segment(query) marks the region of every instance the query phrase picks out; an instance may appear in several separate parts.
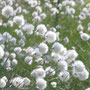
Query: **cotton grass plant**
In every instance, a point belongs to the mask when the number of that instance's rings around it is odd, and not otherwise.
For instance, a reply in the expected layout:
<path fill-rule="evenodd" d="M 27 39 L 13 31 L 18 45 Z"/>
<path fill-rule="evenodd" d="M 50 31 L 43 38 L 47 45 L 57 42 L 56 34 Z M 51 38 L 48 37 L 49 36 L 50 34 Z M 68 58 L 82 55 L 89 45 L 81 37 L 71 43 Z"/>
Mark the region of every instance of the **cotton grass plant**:
<path fill-rule="evenodd" d="M 75 0 L 77 1 L 71 0 L 0 0 L 0 54 L 0 89 L 3 90 L 12 90 L 16 89 L 25 90 L 75 90 L 89 90 L 90 80 L 89 74 L 90 70 L 90 60 L 89 62 L 90 54 L 90 2 L 89 0 L 83 1 L 85 0 Z"/>

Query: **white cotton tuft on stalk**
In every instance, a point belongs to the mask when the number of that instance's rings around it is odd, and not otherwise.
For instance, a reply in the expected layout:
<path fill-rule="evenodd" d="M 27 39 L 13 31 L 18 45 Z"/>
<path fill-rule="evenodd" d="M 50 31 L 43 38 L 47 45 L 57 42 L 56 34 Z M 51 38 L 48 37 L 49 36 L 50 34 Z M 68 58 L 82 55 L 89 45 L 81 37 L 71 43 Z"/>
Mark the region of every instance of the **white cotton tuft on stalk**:
<path fill-rule="evenodd" d="M 0 45 L 0 60 L 4 55 L 4 51 L 2 47 Z"/>
<path fill-rule="evenodd" d="M 68 71 L 64 71 L 59 73 L 59 78 L 62 82 L 66 82 L 70 79 L 70 75 Z"/>
<path fill-rule="evenodd" d="M 83 41 L 88 41 L 90 39 L 90 35 L 86 33 L 81 33 L 80 36 Z"/>
<path fill-rule="evenodd" d="M 39 87 L 39 90 L 42 90 L 46 88 L 47 87 L 47 83 L 43 78 L 39 78 L 37 79 L 36 80 L 36 85 L 38 89 Z"/>
<path fill-rule="evenodd" d="M 63 45 L 58 42 L 55 42 L 52 46 L 52 50 L 56 53 L 60 53 L 64 47 Z"/>
<path fill-rule="evenodd" d="M 39 24 L 36 28 L 36 33 L 37 35 L 44 36 L 47 31 L 47 29 L 45 25 L 43 24 Z"/>
<path fill-rule="evenodd" d="M 51 54 L 52 60 L 56 63 L 58 63 L 58 60 L 62 57 L 58 54 L 53 52 Z"/>
<path fill-rule="evenodd" d="M 4 88 L 6 85 L 6 81 L 5 80 L 1 78 L 0 81 L 0 88 Z"/>
<path fill-rule="evenodd" d="M 24 60 L 26 64 L 31 65 L 32 63 L 32 59 L 34 59 L 30 56 L 26 56 Z"/>
<path fill-rule="evenodd" d="M 13 7 L 8 5 L 6 6 L 2 9 L 2 15 L 6 17 L 13 16 L 14 12 Z"/>
<path fill-rule="evenodd" d="M 45 34 L 45 39 L 48 43 L 52 43 L 56 41 L 57 40 L 57 36 L 55 32 L 49 31 Z"/>
<path fill-rule="evenodd" d="M 42 68 L 36 68 L 38 69 L 34 69 L 31 73 L 31 77 L 32 76 L 37 79 L 38 78 L 44 78 L 46 75 L 45 70 Z"/>
<path fill-rule="evenodd" d="M 15 16 L 13 19 L 14 24 L 15 23 L 20 27 L 25 24 L 25 21 L 23 16 L 22 15 L 20 16 Z"/>
<path fill-rule="evenodd" d="M 73 60 L 77 58 L 78 54 L 75 50 L 68 50 L 66 54 L 67 59 L 72 59 Z"/>
<path fill-rule="evenodd" d="M 23 80 L 24 81 L 21 77 L 16 77 L 11 80 L 12 85 L 18 88 L 23 88 L 24 84 Z"/>
<path fill-rule="evenodd" d="M 83 70 L 85 71 L 78 73 L 78 76 L 79 80 L 83 81 L 88 79 L 89 77 L 89 72 L 87 70 Z"/>
<path fill-rule="evenodd" d="M 82 61 L 78 60 L 76 61 L 72 64 L 72 65 L 75 72 L 83 72 L 85 70 L 85 66 Z"/>
<path fill-rule="evenodd" d="M 26 86 L 30 85 L 30 81 L 31 82 L 29 78 L 26 77 L 22 79 L 25 81 L 23 81 L 25 86 Z"/>
<path fill-rule="evenodd" d="M 25 24 L 22 29 L 23 29 L 23 31 L 30 35 L 33 34 L 34 26 L 33 24 Z"/>
<path fill-rule="evenodd" d="M 40 43 L 39 46 L 39 52 L 43 54 L 47 53 L 48 51 L 48 47 L 46 43 Z"/>
<path fill-rule="evenodd" d="M 51 82 L 51 86 L 54 88 L 58 87 L 57 86 L 57 82 Z"/>
<path fill-rule="evenodd" d="M 15 66 L 18 64 L 18 61 L 15 59 L 12 60 L 12 65 Z"/>
<path fill-rule="evenodd" d="M 68 69 L 68 65 L 66 61 L 62 60 L 58 62 L 58 67 L 60 70 L 61 71 L 69 70 Z"/>

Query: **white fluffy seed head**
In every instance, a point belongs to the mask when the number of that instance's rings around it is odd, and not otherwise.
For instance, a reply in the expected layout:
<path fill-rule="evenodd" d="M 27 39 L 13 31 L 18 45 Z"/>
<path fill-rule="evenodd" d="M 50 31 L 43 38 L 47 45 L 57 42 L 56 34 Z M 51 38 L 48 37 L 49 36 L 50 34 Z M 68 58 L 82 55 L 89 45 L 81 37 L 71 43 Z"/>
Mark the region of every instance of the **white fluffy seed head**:
<path fill-rule="evenodd" d="M 16 54 L 15 53 L 11 53 L 10 55 L 10 59 L 11 58 L 15 59 L 16 58 Z"/>
<path fill-rule="evenodd" d="M 61 70 L 59 71 L 64 71 L 68 69 L 68 66 L 66 61 L 63 60 L 58 62 L 58 68 Z"/>
<path fill-rule="evenodd" d="M 38 13 L 41 13 L 42 12 L 42 8 L 40 6 L 36 6 L 36 9 Z"/>
<path fill-rule="evenodd" d="M 21 16 L 16 16 L 13 18 L 13 22 L 20 26 L 20 28 L 23 24 L 24 26 L 25 20 L 24 22 L 24 18 L 21 14 Z"/>
<path fill-rule="evenodd" d="M 22 48 L 20 47 L 16 47 L 15 46 L 14 51 L 16 54 L 20 54 L 20 53 L 22 50 Z"/>
<path fill-rule="evenodd" d="M 90 39 L 90 35 L 89 35 L 86 33 L 81 33 L 81 35 L 80 35 L 82 40 L 85 41 L 86 41 Z"/>
<path fill-rule="evenodd" d="M 12 60 L 12 65 L 15 66 L 18 64 L 18 61 L 15 59 Z"/>
<path fill-rule="evenodd" d="M 67 37 L 66 38 L 65 36 L 64 41 L 67 45 L 69 42 L 69 38 Z"/>
<path fill-rule="evenodd" d="M 65 47 L 63 45 L 58 42 L 55 42 L 52 47 L 53 51 L 56 53 L 60 53 L 60 51 Z"/>
<path fill-rule="evenodd" d="M 25 77 L 23 82 L 24 82 L 25 87 L 26 86 L 30 85 L 30 81 L 31 82 L 27 77 Z"/>
<path fill-rule="evenodd" d="M 79 80 L 83 81 L 89 78 L 89 72 L 87 70 L 83 70 L 85 71 L 79 73 L 78 76 Z"/>
<path fill-rule="evenodd" d="M 51 86 L 54 88 L 56 88 L 57 84 L 56 82 L 51 82 Z"/>
<path fill-rule="evenodd" d="M 32 59 L 34 59 L 30 56 L 26 56 L 28 57 L 25 57 L 24 61 L 26 62 L 24 63 L 31 65 L 32 63 Z"/>
<path fill-rule="evenodd" d="M 33 76 L 35 78 L 44 78 L 46 75 L 45 70 L 43 68 L 40 68 L 33 70 L 31 74 L 31 76 Z"/>
<path fill-rule="evenodd" d="M 57 37 L 56 33 L 51 31 L 49 31 L 45 34 L 45 38 L 48 43 L 52 43 L 56 41 Z"/>
<path fill-rule="evenodd" d="M 38 78 L 36 81 L 37 88 L 39 88 L 41 90 L 45 89 L 47 86 L 47 82 L 42 78 Z"/>
<path fill-rule="evenodd" d="M 75 50 L 68 50 L 66 55 L 68 59 L 72 59 L 73 60 L 77 58 L 78 54 Z"/>
<path fill-rule="evenodd" d="M 31 34 L 29 35 L 33 34 L 34 26 L 31 24 L 25 24 L 22 29 L 28 34 Z"/>
<path fill-rule="evenodd" d="M 78 25 L 77 30 L 79 31 L 83 31 L 83 29 L 84 29 L 82 25 L 80 25 L 82 24 Z"/>
<path fill-rule="evenodd" d="M 90 87 L 89 87 L 84 90 L 90 90 Z"/>
<path fill-rule="evenodd" d="M 43 54 L 48 52 L 48 48 L 47 44 L 43 43 L 40 43 L 39 48 L 39 52 Z"/>
<path fill-rule="evenodd" d="M 0 88 L 4 88 L 6 85 L 6 83 L 4 79 L 0 79 Z"/>
<path fill-rule="evenodd" d="M 58 61 L 61 57 L 59 54 L 53 52 L 51 54 L 52 59 L 56 64 Z"/>
<path fill-rule="evenodd" d="M 2 47 L 0 45 L 0 60 L 4 55 L 4 51 Z"/>
<path fill-rule="evenodd" d="M 6 76 L 3 76 L 2 79 L 4 79 L 7 84 L 8 80 Z"/>
<path fill-rule="evenodd" d="M 6 17 L 12 16 L 14 12 L 13 8 L 10 6 L 5 6 L 2 10 L 2 15 Z"/>
<path fill-rule="evenodd" d="M 61 72 L 59 74 L 59 79 L 63 82 L 67 82 L 69 80 L 70 76 L 69 72 L 65 71 Z"/>
<path fill-rule="evenodd" d="M 15 87 L 22 88 L 24 84 L 24 83 L 22 78 L 20 77 L 16 77 L 11 80 L 13 86 L 14 85 Z"/>
<path fill-rule="evenodd" d="M 41 24 L 36 27 L 36 31 L 37 35 L 44 36 L 47 31 L 47 29 L 45 25 L 43 24 Z"/>
<path fill-rule="evenodd" d="M 72 68 L 76 71 L 74 72 L 83 72 L 85 70 L 85 66 L 82 61 L 78 60 L 74 62 L 72 66 L 74 67 Z"/>

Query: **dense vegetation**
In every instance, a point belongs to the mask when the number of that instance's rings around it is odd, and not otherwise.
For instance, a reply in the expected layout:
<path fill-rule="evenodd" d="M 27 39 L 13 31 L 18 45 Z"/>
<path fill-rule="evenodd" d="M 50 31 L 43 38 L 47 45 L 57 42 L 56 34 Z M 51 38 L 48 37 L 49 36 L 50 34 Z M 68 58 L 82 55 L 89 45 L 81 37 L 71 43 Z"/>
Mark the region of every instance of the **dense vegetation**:
<path fill-rule="evenodd" d="M 0 88 L 0 90 L 14 90 L 19 88 L 21 90 L 21 89 L 26 90 L 36 90 L 36 79 L 31 74 L 33 70 L 42 66 L 45 71 L 47 69 L 46 68 L 50 66 L 56 72 L 55 75 L 51 75 L 52 72 L 44 78 L 47 82 L 47 86 L 44 90 L 85 90 L 85 89 L 90 87 L 90 77 L 84 80 L 80 80 L 79 78 L 75 78 L 72 74 L 73 63 L 78 60 L 82 61 L 84 63 L 86 71 L 90 72 L 90 1 L 88 0 L 83 1 L 83 0 L 55 0 L 0 0 L 0 48 L 2 47 L 4 51 L 4 55 L 0 59 L 0 79 L 4 76 L 6 76 L 8 80 L 7 84 L 2 88 Z M 73 60 L 70 64 L 70 68 L 68 63 L 68 70 L 67 70 L 70 74 L 70 79 L 66 82 L 59 80 L 58 75 L 60 71 L 61 70 L 57 70 L 58 66 L 54 61 L 52 55 L 53 50 L 52 47 L 55 42 L 59 42 L 61 44 L 68 50 L 74 50 L 77 52 L 78 56 L 74 58 L 76 60 Z M 12 83 L 16 83 L 12 80 L 16 77 L 22 77 L 22 78 L 26 77 L 31 80 L 30 81 L 30 85 L 22 87 L 22 84 L 20 88 L 17 84 L 16 86 Z M 46 43 L 49 49 L 48 52 L 45 53 L 41 55 L 41 53 L 36 50 L 42 42 Z M 46 38 L 46 34 L 50 31 L 51 31 L 58 35 L 60 36 L 57 39 L 57 40 L 50 42 Z M 9 13 L 2 10 L 8 5 L 14 8 L 13 9 L 14 14 L 12 15 L 7 16 Z M 40 32 L 37 30 L 38 26 L 39 25 L 45 25 L 41 28 L 43 31 L 43 27 L 47 29 L 47 33 L 45 31 L 45 35 L 37 34 Z M 30 63 L 25 62 L 25 57 L 30 56 L 33 58 L 30 65 L 28 64 Z M 34 49 L 34 54 L 30 55 L 27 53 L 29 51 L 28 47 L 33 47 Z M 15 61 L 16 59 L 15 63 L 10 55 L 11 53 L 15 53 L 16 54 Z M 57 82 L 57 86 L 54 88 L 51 84 L 51 82 Z M 15 19 L 14 21 L 15 16 L 19 16 L 21 15 L 23 16 L 19 17 L 21 21 L 19 22 L 17 18 L 17 20 Z M 14 49 L 18 47 L 22 47 L 21 48 L 20 54 L 18 50 L 14 51 L 16 50 Z M 26 31 L 26 27 L 23 26 L 30 24 L 31 26 Z M 49 56 L 49 61 L 45 60 L 45 56 Z M 38 58 L 36 58 L 35 54 L 37 51 L 37 54 L 40 54 Z M 10 40 L 15 37 L 16 38 L 16 42 L 12 40 L 11 42 Z M 38 59 L 43 59 L 43 61 L 37 61 L 35 60 L 40 60 Z M 35 6 L 33 3 L 34 1 L 37 2 Z M 32 28 L 32 32 L 30 31 L 31 32 L 27 31 L 30 29 L 31 30 Z M 6 33 L 4 32 L 7 32 L 11 35 L 5 34 Z M 84 37 L 83 32 L 86 36 Z M 72 1 L 72 3 L 68 2 Z M 38 88 L 41 90 L 43 89 Z M 3 36 L 4 40 L 2 38 Z M 2 53 L 1 50 L 0 53 Z"/>

